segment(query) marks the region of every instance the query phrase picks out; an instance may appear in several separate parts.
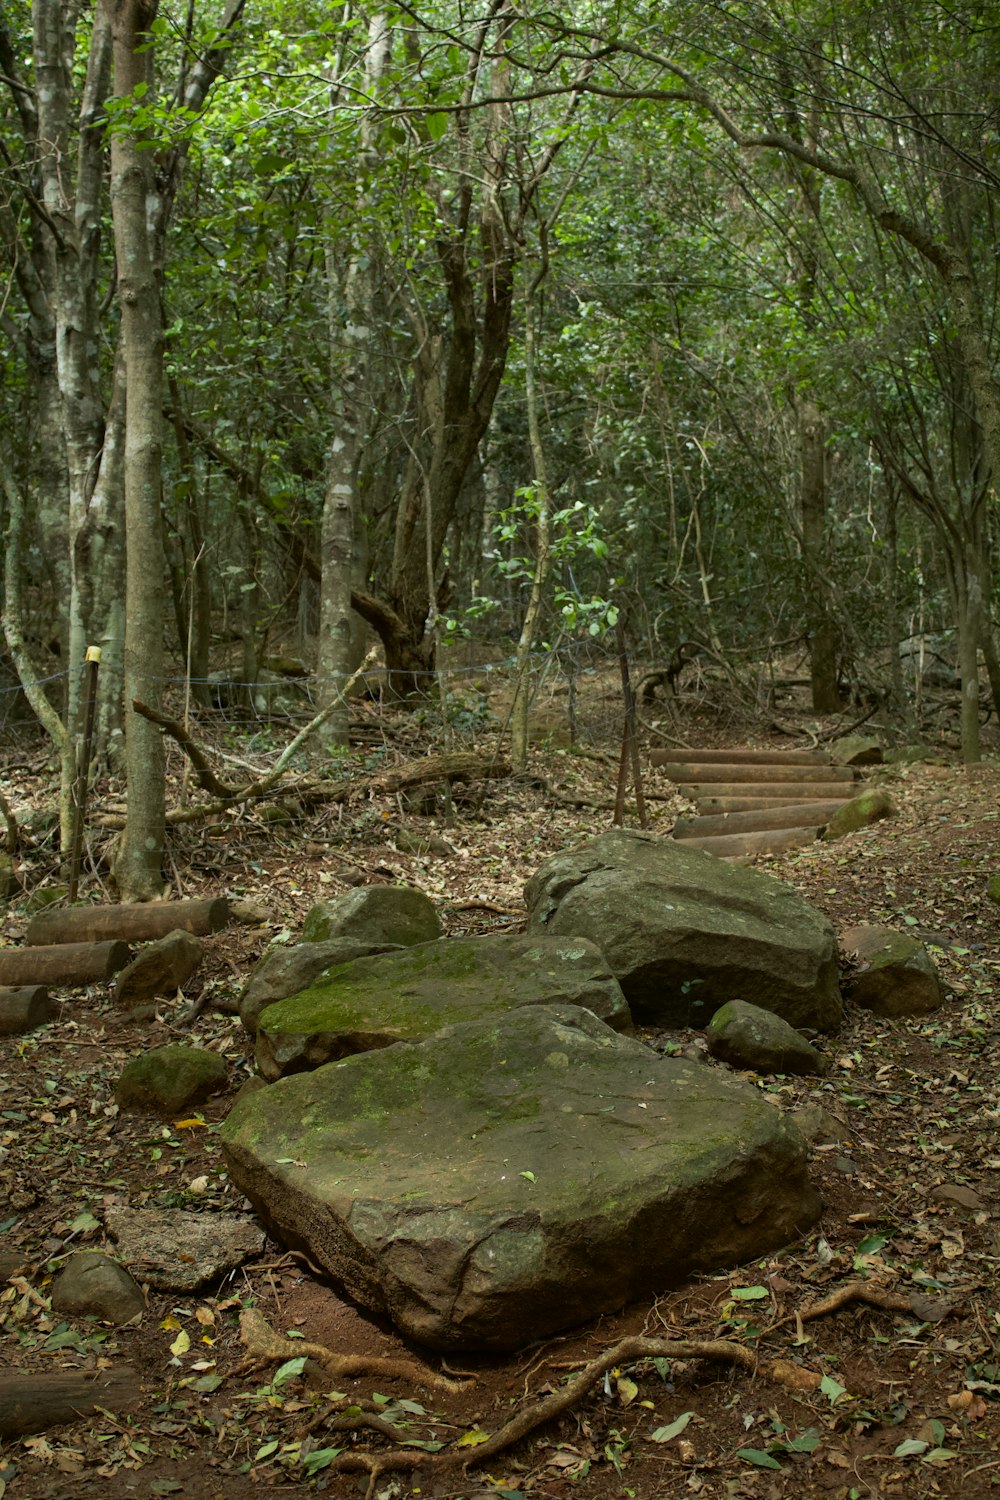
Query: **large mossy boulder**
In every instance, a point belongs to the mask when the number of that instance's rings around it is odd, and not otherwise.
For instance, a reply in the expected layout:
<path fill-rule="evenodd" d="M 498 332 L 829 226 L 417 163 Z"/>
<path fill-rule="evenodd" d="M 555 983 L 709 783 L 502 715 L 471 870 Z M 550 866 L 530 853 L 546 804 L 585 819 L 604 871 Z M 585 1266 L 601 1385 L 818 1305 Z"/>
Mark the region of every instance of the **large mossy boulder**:
<path fill-rule="evenodd" d="M 922 942 L 916 938 L 887 927 L 862 925 L 846 930 L 842 935 L 841 944 L 845 953 L 854 957 L 861 966 L 845 978 L 845 990 L 850 1000 L 862 1008 L 887 1018 L 918 1016 L 937 1009 L 943 1003 L 944 989 L 936 967 Z"/>
<path fill-rule="evenodd" d="M 327 971 L 360 958 L 395 950 L 398 945 L 387 945 L 367 942 L 359 939 L 338 937 L 324 941 L 304 942 L 290 947 L 278 946 L 269 951 L 253 971 L 240 996 L 239 1011 L 241 1022 L 250 1033 L 256 1032 L 261 1014 L 266 1007 L 299 993 L 323 977 Z"/>
<path fill-rule="evenodd" d="M 430 898 L 414 888 L 402 886 L 362 886 L 350 890 L 331 900 L 318 903 L 311 908 L 304 919 L 301 942 L 322 942 L 337 938 L 362 941 L 375 946 L 400 945 L 406 946 L 433 941 L 442 935 L 443 930 L 439 914 Z"/>
<path fill-rule="evenodd" d="M 439 1349 L 511 1350 L 670 1286 L 697 1272 L 741 1263 L 794 1240 L 815 1221 L 821 1204 L 806 1175 L 804 1138 L 753 1087 L 692 1061 L 658 1057 L 639 1042 L 615 1032 L 582 1007 L 539 1006 L 445 1029 L 421 1043 L 394 1045 L 285 1079 L 238 1102 L 222 1129 L 222 1144 L 231 1179 L 250 1199 L 276 1237 L 306 1253 L 362 1305 L 392 1317 L 405 1336 Z"/>
<path fill-rule="evenodd" d="M 678 842 L 635 831 L 615 830 L 547 861 L 526 885 L 530 934 L 589 935 L 599 944 L 638 1022 L 669 1027 L 705 1026 L 719 1005 L 736 998 L 775 1012 L 796 1027 L 832 1031 L 843 1015 L 838 985 L 835 936 L 831 922 L 786 885 L 756 870 L 735 866 Z"/>
<path fill-rule="evenodd" d="M 584 1006 L 615 1029 L 631 1030 L 631 1015 L 619 985 L 598 948 L 587 939 L 497 934 L 442 940 L 363 959 L 326 970 L 321 979 L 301 993 L 268 1008 L 259 1021 L 256 1054 L 258 1070 L 270 1082 L 288 1073 L 305 1071 L 350 1054 L 406 1040 L 417 1041 L 445 1026 L 491 1016 L 524 1005 L 560 1003 Z"/>

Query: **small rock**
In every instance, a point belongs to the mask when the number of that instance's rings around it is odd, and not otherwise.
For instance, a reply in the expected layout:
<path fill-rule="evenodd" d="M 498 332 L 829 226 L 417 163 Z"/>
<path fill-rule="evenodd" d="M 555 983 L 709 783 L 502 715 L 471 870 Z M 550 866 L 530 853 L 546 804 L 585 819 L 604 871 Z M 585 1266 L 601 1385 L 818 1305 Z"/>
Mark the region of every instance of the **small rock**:
<path fill-rule="evenodd" d="M 838 1142 L 848 1139 L 851 1133 L 848 1127 L 829 1111 L 819 1104 L 811 1102 L 791 1112 L 790 1117 L 810 1144 Z"/>
<path fill-rule="evenodd" d="M 864 968 L 845 977 L 844 990 L 856 1004 L 879 1015 L 892 1018 L 925 1014 L 941 1006 L 944 996 L 943 987 L 932 959 L 918 940 L 887 927 L 873 926 L 857 926 L 842 933 L 841 944 L 844 951 L 856 953 Z"/>
<path fill-rule="evenodd" d="M 262 903 L 246 898 L 230 899 L 229 907 L 232 918 L 242 925 L 253 926 L 274 924 L 276 920 L 274 912 Z"/>
<path fill-rule="evenodd" d="M 843 805 L 829 820 L 821 833 L 821 839 L 828 841 L 835 840 L 869 826 L 882 819 L 897 815 L 898 809 L 887 792 L 873 789 L 864 792 Z"/>
<path fill-rule="evenodd" d="M 170 1115 L 199 1104 L 226 1087 L 228 1077 L 226 1065 L 218 1055 L 205 1049 L 172 1044 L 149 1051 L 128 1063 L 118 1079 L 115 1095 L 120 1108 L 128 1112 Z"/>
<path fill-rule="evenodd" d="M 859 735 L 845 737 L 835 740 L 831 747 L 831 759 L 834 765 L 843 766 L 863 766 L 883 763 L 884 758 L 883 747 L 877 739 Z"/>
<path fill-rule="evenodd" d="M 157 1290 L 191 1292 L 228 1274 L 264 1248 L 265 1236 L 260 1226 L 247 1215 L 213 1212 L 199 1213 L 168 1209 L 137 1209 L 125 1206 L 113 1206 L 106 1211 L 105 1223 L 123 1258 L 135 1266 L 142 1280 Z"/>
<path fill-rule="evenodd" d="M 141 1005 L 156 996 L 173 995 L 187 982 L 201 964 L 205 948 L 196 936 L 179 929 L 145 946 L 137 956 L 117 977 L 114 991 L 117 1004 L 127 1007 Z"/>
<path fill-rule="evenodd" d="M 715 1057 L 733 1066 L 761 1073 L 802 1074 L 824 1074 L 829 1066 L 821 1054 L 796 1030 L 780 1017 L 765 1009 L 735 999 L 721 1007 L 712 1017 L 706 1031 L 708 1050 Z"/>
<path fill-rule="evenodd" d="M 140 1287 L 130 1274 L 114 1260 L 98 1251 L 80 1251 L 71 1256 L 53 1284 L 51 1295 L 52 1307 L 63 1314 L 93 1316 L 118 1327 L 142 1316 L 147 1307 Z"/>
<path fill-rule="evenodd" d="M 302 931 L 302 942 L 326 941 L 335 938 L 350 938 L 373 944 L 407 946 L 437 940 L 443 931 L 440 917 L 431 899 L 420 891 L 404 886 L 363 886 L 345 893 L 329 901 L 317 903 L 307 914 Z"/>
<path fill-rule="evenodd" d="M 933 1187 L 928 1194 L 929 1200 L 951 1204 L 970 1211 L 980 1210 L 983 1206 L 982 1199 L 975 1191 L 959 1184 L 944 1183 Z"/>

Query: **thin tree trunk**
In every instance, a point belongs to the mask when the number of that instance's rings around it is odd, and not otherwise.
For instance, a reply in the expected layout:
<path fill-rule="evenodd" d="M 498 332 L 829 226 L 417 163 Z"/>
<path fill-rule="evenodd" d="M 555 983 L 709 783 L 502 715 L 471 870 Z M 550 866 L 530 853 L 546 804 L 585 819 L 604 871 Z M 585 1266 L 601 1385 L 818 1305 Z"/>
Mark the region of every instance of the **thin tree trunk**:
<path fill-rule="evenodd" d="M 165 807 L 163 740 L 159 730 L 131 707 L 137 699 L 156 707 L 161 703 L 163 669 L 164 563 L 161 516 L 161 472 L 163 385 L 163 341 L 159 293 L 148 210 L 155 201 L 152 152 L 145 150 L 125 121 L 111 135 L 111 190 L 126 375 L 126 426 L 124 472 L 126 545 L 125 730 L 128 795 L 126 824 L 115 859 L 114 874 L 124 901 L 148 900 L 161 892 Z M 157 12 L 157 0 L 104 0 L 113 25 L 114 85 L 118 98 L 128 98 L 138 86 L 150 83 L 152 50 L 145 50 L 148 30 Z"/>
<path fill-rule="evenodd" d="M 526 767 L 529 744 L 528 720 L 532 689 L 529 667 L 530 654 L 541 616 L 544 591 L 550 572 L 551 558 L 551 501 L 545 452 L 542 438 L 537 383 L 537 355 L 536 294 L 547 267 L 545 262 L 536 274 L 526 269 L 528 281 L 525 291 L 524 349 L 526 412 L 533 471 L 536 510 L 535 533 L 535 563 L 530 592 L 515 657 L 515 697 L 512 709 L 512 762 L 517 771 Z"/>

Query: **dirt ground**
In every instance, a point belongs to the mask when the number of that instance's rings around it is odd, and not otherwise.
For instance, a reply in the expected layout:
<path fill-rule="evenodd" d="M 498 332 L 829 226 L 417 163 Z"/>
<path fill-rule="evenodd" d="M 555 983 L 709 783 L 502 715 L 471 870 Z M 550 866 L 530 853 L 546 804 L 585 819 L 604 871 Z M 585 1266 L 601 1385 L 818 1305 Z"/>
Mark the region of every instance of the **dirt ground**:
<path fill-rule="evenodd" d="M 535 754 L 532 778 L 495 782 L 430 819 L 391 797 L 327 811 L 305 825 L 268 825 L 252 813 L 212 830 L 189 825 L 170 844 L 175 895 L 228 894 L 264 903 L 266 920 L 217 933 L 196 984 L 205 1007 L 185 1025 L 194 990 L 139 1022 L 115 1009 L 108 985 L 60 993 L 59 1019 L 29 1036 L 0 1039 L 0 1247 L 25 1263 L 0 1294 L 0 1414 L 21 1374 L 125 1367 L 135 1372 L 136 1406 L 0 1443 L 0 1495 L 25 1500 L 182 1496 L 186 1500 L 238 1500 L 270 1490 L 297 1495 L 585 1500 L 616 1496 L 852 1500 L 856 1497 L 981 1497 L 1000 1489 L 1000 1161 L 997 1053 L 1000 1040 L 1000 909 L 984 893 L 999 869 L 1000 765 L 965 770 L 948 760 L 877 773 L 901 808 L 898 817 L 839 842 L 756 862 L 824 910 L 839 927 L 873 920 L 916 931 L 929 943 L 949 991 L 943 1009 L 921 1020 L 889 1022 L 851 1011 L 839 1036 L 819 1041 L 834 1065 L 826 1079 L 754 1078 L 777 1109 L 818 1102 L 839 1121 L 841 1140 L 814 1148 L 810 1167 L 826 1207 L 810 1236 L 761 1262 L 697 1280 L 509 1357 L 451 1361 L 455 1392 L 364 1373 L 332 1383 L 311 1365 L 252 1364 L 239 1337 L 239 1312 L 253 1306 L 276 1332 L 363 1356 L 405 1355 L 439 1374 L 444 1367 L 350 1304 L 278 1244 L 225 1280 L 185 1299 L 150 1291 L 142 1325 L 117 1329 L 53 1313 L 46 1294 L 56 1270 L 78 1246 L 102 1247 L 108 1204 L 179 1206 L 204 1212 L 239 1201 L 224 1175 L 216 1128 L 253 1067 L 249 1042 L 231 1008 L 252 965 L 276 938 L 294 936 L 308 907 L 358 879 L 414 882 L 439 902 L 449 931 L 518 930 L 524 879 L 552 852 L 611 823 L 615 757 L 550 748 Z M 112 1092 L 123 1063 L 147 1048 L 192 1036 L 227 1059 L 230 1089 L 186 1123 L 119 1116 Z M 11 758 L 5 795 L 23 813 L 50 785 L 42 746 L 26 740 Z M 565 1410 L 477 1464 L 477 1447 L 540 1396 L 563 1394 Z M 570 1383 L 587 1362 L 638 1334 L 665 1343 L 659 1357 L 624 1357 L 575 1395 Z M 670 1355 L 669 1341 L 730 1340 L 747 1364 Z M 25 880 L 34 887 L 56 878 L 50 849 L 40 840 L 25 853 Z M 652 780 L 654 827 L 666 833 L 681 806 L 668 784 Z M 3 943 L 24 937 L 24 902 L 11 902 L 1 923 Z M 659 1051 L 698 1043 L 694 1033 L 643 1033 Z M 395 741 L 384 754 L 415 754 Z"/>

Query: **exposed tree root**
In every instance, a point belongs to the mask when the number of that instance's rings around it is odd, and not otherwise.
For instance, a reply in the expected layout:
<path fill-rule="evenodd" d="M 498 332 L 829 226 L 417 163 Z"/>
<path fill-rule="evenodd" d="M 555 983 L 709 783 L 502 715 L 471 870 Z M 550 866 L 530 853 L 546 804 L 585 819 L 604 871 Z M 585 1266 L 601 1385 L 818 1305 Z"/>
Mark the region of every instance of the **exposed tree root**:
<path fill-rule="evenodd" d="M 518 1412 L 485 1442 L 477 1446 L 466 1460 L 467 1466 L 477 1465 L 507 1448 L 537 1427 L 552 1420 L 578 1403 L 605 1373 L 616 1366 L 638 1360 L 662 1357 L 674 1359 L 705 1359 L 737 1365 L 751 1373 L 757 1371 L 757 1359 L 753 1352 L 742 1345 L 728 1340 L 666 1340 L 635 1336 L 622 1340 L 593 1359 L 560 1390 L 544 1397 Z"/>
<path fill-rule="evenodd" d="M 910 1314 L 912 1310 L 907 1297 L 892 1293 L 872 1283 L 863 1281 L 852 1281 L 839 1287 L 828 1296 L 801 1310 L 783 1317 L 763 1330 L 762 1338 L 790 1323 L 799 1321 L 803 1323 L 835 1312 L 855 1302 L 861 1302 L 894 1313 Z"/>
<path fill-rule="evenodd" d="M 336 1379 L 364 1374 L 372 1374 L 406 1380 L 427 1388 L 454 1393 L 464 1390 L 466 1383 L 446 1378 L 411 1360 L 359 1355 L 340 1355 L 323 1345 L 297 1339 L 288 1339 L 276 1333 L 257 1310 L 249 1308 L 240 1313 L 240 1337 L 252 1359 L 262 1362 L 304 1357 L 319 1365 L 326 1374 Z"/>

